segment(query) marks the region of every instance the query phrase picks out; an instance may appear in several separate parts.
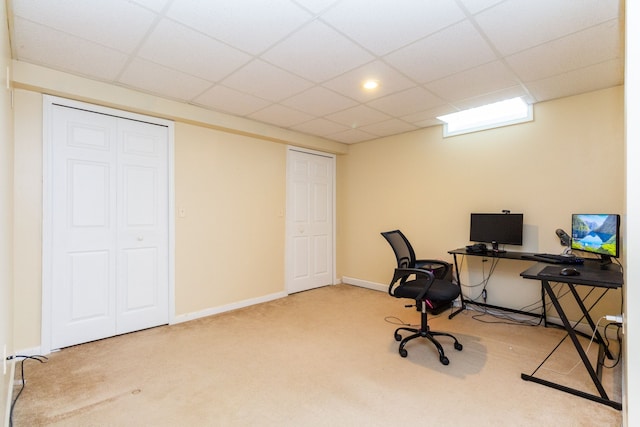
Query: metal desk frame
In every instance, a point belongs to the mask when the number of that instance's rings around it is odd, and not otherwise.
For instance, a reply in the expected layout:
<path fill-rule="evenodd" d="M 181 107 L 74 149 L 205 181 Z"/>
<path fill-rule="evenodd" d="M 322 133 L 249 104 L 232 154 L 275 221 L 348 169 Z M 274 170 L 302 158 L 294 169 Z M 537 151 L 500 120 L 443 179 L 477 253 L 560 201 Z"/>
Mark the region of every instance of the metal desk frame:
<path fill-rule="evenodd" d="M 604 345 L 604 341 L 593 320 L 590 315 L 591 309 L 602 299 L 609 289 L 617 289 L 623 286 L 623 274 L 619 271 L 603 269 L 595 263 L 587 262 L 582 266 L 573 266 L 580 271 L 580 275 L 574 276 L 563 276 L 558 273 L 563 267 L 540 263 L 536 264 L 520 274 L 523 278 L 541 281 L 544 292 L 548 295 L 562 322 L 567 334 L 531 374 L 520 374 L 523 380 L 534 382 L 609 406 L 618 410 L 622 410 L 622 404 L 609 398 L 601 382 L 602 366 L 605 357 L 613 359 L 612 355 Z M 586 369 L 598 393 L 594 394 L 535 377 L 536 373 L 567 337 L 570 338 Z M 568 287 L 582 313 L 582 317 L 572 325 L 566 315 L 561 303 L 549 282 L 565 283 Z M 596 369 L 592 365 L 577 337 L 577 332 L 575 328 L 585 318 L 591 329 L 591 333 L 595 335 L 595 340 L 599 345 L 599 349 Z M 589 307 L 585 306 L 584 301 L 577 292 L 576 286 L 590 286 L 592 290 L 601 289 L 601 293 Z"/>

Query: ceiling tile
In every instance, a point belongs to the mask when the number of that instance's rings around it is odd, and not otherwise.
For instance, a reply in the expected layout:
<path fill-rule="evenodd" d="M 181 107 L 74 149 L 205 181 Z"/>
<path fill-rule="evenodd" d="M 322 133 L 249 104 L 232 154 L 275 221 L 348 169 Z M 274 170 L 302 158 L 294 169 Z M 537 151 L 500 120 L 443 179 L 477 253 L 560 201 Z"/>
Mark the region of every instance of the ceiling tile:
<path fill-rule="evenodd" d="M 370 106 L 396 117 L 411 114 L 444 104 L 444 101 L 423 88 L 419 87 L 409 89 L 366 103 Z"/>
<path fill-rule="evenodd" d="M 361 105 L 340 112 L 328 115 L 327 118 L 331 120 L 345 125 L 354 129 L 366 125 L 389 119 L 390 117 L 383 113 L 366 106 Z"/>
<path fill-rule="evenodd" d="M 132 87 L 140 88 L 145 91 L 169 98 L 188 101 L 205 91 L 211 84 L 206 81 L 144 60 L 136 59 L 129 64 L 118 80 L 123 84 Z"/>
<path fill-rule="evenodd" d="M 401 120 L 395 119 L 396 118 L 368 125 L 358 128 L 363 131 L 380 137 L 403 133 L 417 129 L 417 126 L 411 124 Z"/>
<path fill-rule="evenodd" d="M 541 79 L 613 59 L 619 56 L 616 48 L 621 45 L 620 36 L 620 29 L 616 20 L 607 22 L 536 47 L 517 53 L 505 59 L 524 82 Z M 581 49 L 581 46 L 589 46 L 589 49 Z"/>
<path fill-rule="evenodd" d="M 508 0 L 475 16 L 476 21 L 498 51 L 505 55 L 511 54 L 543 43 L 584 29 L 608 20 L 619 18 L 618 4 L 620 0 L 537 0 L 533 1 L 521 0 Z"/>
<path fill-rule="evenodd" d="M 422 127 L 424 123 L 433 120 L 433 118 L 451 113 L 458 111 L 458 109 L 453 106 L 449 105 L 444 105 L 438 107 L 401 117 L 401 119 L 405 121 L 416 125 L 417 126 Z M 436 120 L 439 125 L 443 122 Z M 426 125 L 428 126 L 432 124 Z"/>
<path fill-rule="evenodd" d="M 370 134 L 362 131 L 358 129 L 349 129 L 349 130 L 329 135 L 331 139 L 348 144 L 361 142 L 369 140 L 376 138 L 376 135 Z"/>
<path fill-rule="evenodd" d="M 310 14 L 289 0 L 271 0 L 213 1 L 191 0 L 181 0 L 173 2 L 167 13 L 167 16 L 246 52 L 259 54 L 313 17 Z"/>
<path fill-rule="evenodd" d="M 463 5 L 471 14 L 475 14 L 479 12 L 497 4 L 504 0 L 459 0 Z"/>
<path fill-rule="evenodd" d="M 316 14 L 320 13 L 328 8 L 339 0 L 293 0 L 298 4 L 313 13 Z"/>
<path fill-rule="evenodd" d="M 322 136 L 326 136 L 351 129 L 348 126 L 341 124 L 322 118 L 318 118 L 307 122 L 292 126 L 292 129 L 305 133 Z"/>
<path fill-rule="evenodd" d="M 416 81 L 422 83 L 428 82 L 495 60 L 496 56 L 480 34 L 476 30 L 470 22 L 464 21 L 427 38 L 410 45 L 385 57 L 385 61 Z"/>
<path fill-rule="evenodd" d="M 451 101 L 473 97 L 489 92 L 492 92 L 519 84 L 517 77 L 500 61 L 495 61 L 434 81 L 424 85 L 427 89 L 446 101 Z"/>
<path fill-rule="evenodd" d="M 134 3 L 135 3 L 152 10 L 156 12 L 159 12 L 163 10 L 167 4 L 169 0 L 129 0 Z"/>
<path fill-rule="evenodd" d="M 120 52 L 64 33 L 35 23 L 16 18 L 14 22 L 15 26 L 14 43 L 19 60 L 45 65 L 52 68 L 101 80 L 114 81 L 126 63 L 128 57 Z M 48 43 L 42 43 L 44 39 Z"/>
<path fill-rule="evenodd" d="M 347 39 L 337 32 L 321 22 L 314 21 L 276 45 L 264 54 L 262 58 L 278 66 L 291 71 L 307 79 L 318 83 L 333 78 L 338 75 L 372 60 L 373 56 Z"/>
<path fill-rule="evenodd" d="M 13 1 L 13 11 L 16 16 L 23 16 L 32 21 L 102 45 L 128 53 L 133 52 L 156 18 L 156 14 L 137 5 L 123 0 L 96 1 L 76 0 L 61 0 L 53 2 L 31 0 Z"/>
<path fill-rule="evenodd" d="M 322 16 L 322 20 L 333 26 L 370 51 L 378 55 L 383 55 L 435 32 L 465 18 L 464 14 L 454 1 L 430 1 L 398 0 L 394 1 L 382 0 L 354 0 L 350 1 L 342 1 Z"/>
<path fill-rule="evenodd" d="M 290 98 L 282 102 L 283 105 L 289 106 L 316 116 L 323 116 L 328 114 L 355 106 L 357 103 L 353 100 L 325 88 L 316 86 Z"/>
<path fill-rule="evenodd" d="M 361 102 L 366 102 L 399 91 L 409 88 L 416 85 L 415 83 L 397 71 L 381 61 L 374 61 L 348 72 L 336 78 L 324 83 L 323 86 L 327 87 Z M 380 87 L 373 91 L 367 91 L 362 88 L 362 83 L 367 80 L 375 80 L 380 82 Z"/>
<path fill-rule="evenodd" d="M 217 110 L 232 114 L 243 116 L 250 114 L 269 105 L 268 101 L 220 85 L 216 85 L 205 92 L 193 100 L 193 103 Z"/>
<path fill-rule="evenodd" d="M 248 116 L 250 118 L 284 127 L 288 127 L 308 121 L 313 119 L 313 116 L 281 105 L 274 104 Z"/>
<path fill-rule="evenodd" d="M 245 93 L 275 102 L 279 101 L 301 92 L 313 85 L 312 83 L 274 66 L 259 60 L 254 60 L 227 78 L 222 82 L 224 85 Z"/>
<path fill-rule="evenodd" d="M 170 0 L 55 0 L 11 0 L 8 15 L 12 59 L 32 63 L 219 111 L 347 143 L 353 143 L 409 129 L 440 124 L 436 116 L 520 95 L 531 103 L 623 84 L 624 74 L 624 11 L 620 0 L 245 0 L 234 1 Z M 364 78 L 377 79 L 382 85 L 372 93 L 360 90 Z"/>
<path fill-rule="evenodd" d="M 552 77 L 529 83 L 528 86 L 534 97 L 539 101 L 543 101 L 573 95 L 604 88 L 616 86 L 623 83 L 621 77 L 623 66 L 623 62 L 620 58 Z"/>
<path fill-rule="evenodd" d="M 203 79 L 214 82 L 218 81 L 251 60 L 251 56 L 202 34 L 171 21 L 165 19 L 159 23 L 139 50 L 140 57 Z M 219 60 L 224 57 L 224 61 Z"/>
<path fill-rule="evenodd" d="M 521 86 L 513 86 L 508 88 L 503 89 L 469 98 L 452 101 L 451 105 L 461 110 L 469 109 L 517 97 L 522 97 L 526 103 L 533 103 L 536 99 L 531 98 L 530 94 Z"/>

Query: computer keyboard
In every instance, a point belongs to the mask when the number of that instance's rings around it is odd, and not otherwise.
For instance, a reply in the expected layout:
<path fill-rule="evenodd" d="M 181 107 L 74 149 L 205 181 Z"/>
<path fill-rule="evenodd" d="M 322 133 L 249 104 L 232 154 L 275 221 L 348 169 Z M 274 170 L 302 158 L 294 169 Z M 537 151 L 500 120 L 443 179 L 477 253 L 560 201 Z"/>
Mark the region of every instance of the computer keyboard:
<path fill-rule="evenodd" d="M 532 255 L 534 258 L 542 261 L 557 264 L 583 264 L 585 259 L 571 255 L 548 254 L 546 253 L 537 253 Z"/>

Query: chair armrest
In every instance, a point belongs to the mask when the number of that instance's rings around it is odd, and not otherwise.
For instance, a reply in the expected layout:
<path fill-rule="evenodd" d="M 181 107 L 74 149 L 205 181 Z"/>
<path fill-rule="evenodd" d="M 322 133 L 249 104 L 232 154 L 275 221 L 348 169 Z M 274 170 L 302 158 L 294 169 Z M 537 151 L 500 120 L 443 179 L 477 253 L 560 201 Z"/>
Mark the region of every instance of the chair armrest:
<path fill-rule="evenodd" d="M 415 268 L 396 268 L 394 272 L 393 278 L 389 286 L 388 291 L 389 295 L 395 296 L 393 292 L 395 284 L 399 281 L 401 282 L 399 286 L 403 284 L 409 276 L 415 275 L 417 280 L 419 278 L 427 279 L 427 283 L 422 291 L 417 297 L 416 295 L 416 300 L 420 300 L 424 298 L 428 290 L 435 280 L 435 276 L 432 271 L 423 269 Z"/>

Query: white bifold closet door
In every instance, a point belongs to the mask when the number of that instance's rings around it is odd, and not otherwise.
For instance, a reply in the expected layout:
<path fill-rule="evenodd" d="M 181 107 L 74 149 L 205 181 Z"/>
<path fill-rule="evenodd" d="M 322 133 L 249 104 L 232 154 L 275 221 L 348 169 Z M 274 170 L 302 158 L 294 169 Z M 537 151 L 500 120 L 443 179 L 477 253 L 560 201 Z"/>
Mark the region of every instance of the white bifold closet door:
<path fill-rule="evenodd" d="M 51 235 L 51 350 L 168 323 L 168 259 L 168 127 L 59 105 L 53 105 L 51 127 Z"/>

